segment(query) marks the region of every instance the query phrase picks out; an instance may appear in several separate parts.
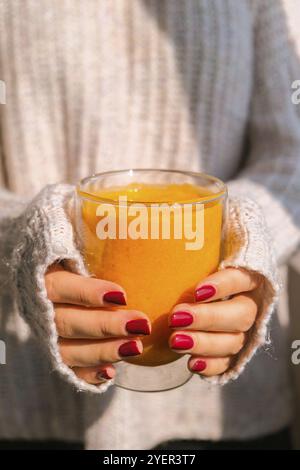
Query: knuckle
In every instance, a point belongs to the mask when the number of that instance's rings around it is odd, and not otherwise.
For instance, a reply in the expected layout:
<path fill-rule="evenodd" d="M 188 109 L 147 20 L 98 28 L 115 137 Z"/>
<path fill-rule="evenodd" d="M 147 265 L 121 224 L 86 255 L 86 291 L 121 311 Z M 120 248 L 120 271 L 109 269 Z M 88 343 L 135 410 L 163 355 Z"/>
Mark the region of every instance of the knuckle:
<path fill-rule="evenodd" d="M 100 343 L 96 350 L 93 351 L 93 355 L 90 359 L 90 366 L 98 366 L 102 364 L 102 362 L 105 362 L 106 360 L 106 350 Z"/>
<path fill-rule="evenodd" d="M 67 351 L 67 348 L 65 348 L 65 343 L 63 339 L 59 338 L 58 341 L 58 347 L 59 353 L 63 362 L 64 363 L 69 366 L 73 366 L 69 362 L 66 351 Z"/>
<path fill-rule="evenodd" d="M 54 276 L 52 273 L 48 272 L 45 276 L 45 285 L 47 293 L 48 299 L 51 301 L 55 301 L 56 299 L 55 284 L 54 280 Z"/>
<path fill-rule="evenodd" d="M 255 274 L 251 272 L 247 271 L 245 271 L 246 277 L 246 289 L 247 291 L 251 291 L 254 288 L 255 282 L 254 283 L 255 278 Z"/>
<path fill-rule="evenodd" d="M 215 351 L 216 347 L 215 335 L 212 333 L 199 333 L 201 334 L 197 335 L 198 339 L 197 344 L 198 354 L 203 355 L 211 354 L 211 353 Z"/>
<path fill-rule="evenodd" d="M 252 313 L 248 311 L 246 312 L 240 316 L 240 330 L 241 332 L 245 332 L 249 330 L 252 327 L 254 319 Z"/>
<path fill-rule="evenodd" d="M 240 316 L 240 330 L 241 332 L 245 332 L 251 329 L 255 320 L 257 313 L 257 306 L 255 302 L 250 298 L 248 298 L 245 305 L 245 310 Z"/>
<path fill-rule="evenodd" d="M 96 360 L 94 365 L 100 365 L 106 363 L 111 363 L 115 362 L 119 360 L 118 351 L 118 347 L 111 341 L 101 343 L 100 341 L 97 351 Z"/>
<path fill-rule="evenodd" d="M 218 314 L 215 308 L 211 308 L 212 304 L 211 305 L 207 304 L 203 304 L 203 308 L 201 312 L 201 316 L 205 319 L 205 325 L 208 330 L 213 330 L 215 327 L 217 330 L 218 322 Z"/>
<path fill-rule="evenodd" d="M 260 273 L 254 272 L 251 273 L 252 285 L 252 290 L 256 289 L 261 284 L 263 280 L 263 277 Z"/>
<path fill-rule="evenodd" d="M 99 328 L 103 336 L 110 337 L 121 337 L 129 335 L 126 328 L 126 323 L 134 318 L 138 318 L 138 314 L 126 313 L 128 312 L 124 310 L 123 312 L 119 311 L 112 311 L 110 315 L 103 317 L 100 321 Z"/>
<path fill-rule="evenodd" d="M 249 315 L 252 321 L 252 325 L 255 320 L 258 312 L 258 305 L 255 301 L 254 299 L 249 299 L 251 300 L 249 304 Z"/>
<path fill-rule="evenodd" d="M 225 359 L 220 369 L 220 370 L 219 374 L 224 373 L 230 368 L 231 362 L 231 358 L 229 357 Z"/>
<path fill-rule="evenodd" d="M 62 310 L 56 308 L 55 313 L 55 322 L 57 331 L 59 336 L 64 337 L 72 337 L 72 327 L 68 321 L 67 320 Z"/>
<path fill-rule="evenodd" d="M 244 333 L 240 333 L 236 335 L 235 340 L 233 343 L 232 352 L 234 355 L 239 353 L 244 346 L 245 342 L 245 335 Z"/>
<path fill-rule="evenodd" d="M 88 288 L 86 284 L 87 283 L 82 283 L 82 284 L 78 289 L 78 299 L 80 303 L 81 304 L 88 307 L 91 306 L 91 301 Z"/>
<path fill-rule="evenodd" d="M 206 303 L 202 303 L 204 304 L 200 304 L 195 307 L 195 312 L 197 316 L 197 322 L 199 326 L 199 328 L 204 328 L 205 330 L 209 330 L 213 329 L 216 323 L 217 319 L 217 314 L 215 308 L 213 308 L 213 302 L 212 304 Z"/>
<path fill-rule="evenodd" d="M 63 271 L 64 273 L 64 269 L 60 264 L 54 263 L 48 268 L 45 274 L 44 280 L 48 298 L 53 302 L 57 302 L 57 291 L 56 287 L 58 275 L 59 277 Z"/>
<path fill-rule="evenodd" d="M 108 337 L 113 335 L 114 328 L 113 327 L 113 323 L 112 319 L 110 319 L 103 317 L 104 318 L 100 318 L 99 322 L 97 322 L 96 330 L 97 336 L 102 337 Z"/>
<path fill-rule="evenodd" d="M 241 276 L 241 270 L 237 268 L 227 268 L 226 273 L 227 279 L 227 283 L 233 285 L 231 286 L 235 286 L 239 281 Z"/>
<path fill-rule="evenodd" d="M 246 288 L 245 290 L 249 292 L 250 291 L 254 290 L 259 284 L 261 279 L 261 275 L 260 274 L 253 271 L 249 271 L 245 269 L 243 269 L 243 272 L 245 276 Z"/>
<path fill-rule="evenodd" d="M 235 268 L 234 279 L 232 280 L 238 284 L 238 285 L 242 283 L 244 287 L 243 288 L 244 291 L 247 291 L 252 290 L 253 280 L 253 273 L 251 272 L 247 269 L 240 267 L 242 268 Z"/>
<path fill-rule="evenodd" d="M 230 271 L 230 279 L 229 277 L 230 282 L 233 286 L 238 285 L 243 285 L 243 286 L 242 290 L 246 292 L 253 290 L 256 284 L 257 274 L 244 268 L 232 268 Z"/>

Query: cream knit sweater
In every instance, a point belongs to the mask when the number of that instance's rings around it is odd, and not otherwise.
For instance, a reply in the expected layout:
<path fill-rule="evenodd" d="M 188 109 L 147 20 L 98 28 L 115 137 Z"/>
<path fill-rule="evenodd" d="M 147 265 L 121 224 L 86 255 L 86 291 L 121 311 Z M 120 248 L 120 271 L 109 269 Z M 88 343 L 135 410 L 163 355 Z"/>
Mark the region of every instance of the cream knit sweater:
<path fill-rule="evenodd" d="M 286 262 L 300 241 L 300 112 L 290 99 L 292 82 L 300 77 L 299 61 L 291 43 L 281 3 L 268 0 L 106 0 L 0 0 L 0 77 L 7 86 L 7 105 L 1 105 L 0 176 L 1 187 L 0 258 L 1 305 L 0 337 L 7 345 L 7 365 L 0 365 L 0 438 L 85 440 L 87 448 L 110 449 L 149 448 L 166 439 L 184 438 L 203 439 L 247 438 L 275 431 L 289 422 L 291 413 L 290 392 L 286 369 L 286 332 L 275 315 L 269 329 L 271 341 L 266 341 L 266 330 L 279 290 L 272 246 L 278 263 Z M 72 223 L 73 182 L 96 171 L 129 167 L 181 168 L 212 173 L 229 182 L 231 197 L 226 249 L 220 269 L 230 266 L 241 266 L 264 274 L 264 299 L 254 328 L 236 366 L 221 377 L 206 382 L 196 377 L 179 389 L 155 394 L 141 394 L 118 389 L 108 382 L 98 388 L 79 381 L 62 362 L 58 352 L 52 305 L 46 298 L 43 274 L 52 261 L 63 260 L 68 268 L 88 275 L 76 246 Z M 264 342 L 266 348 L 261 348 L 244 371 L 247 362 Z"/>

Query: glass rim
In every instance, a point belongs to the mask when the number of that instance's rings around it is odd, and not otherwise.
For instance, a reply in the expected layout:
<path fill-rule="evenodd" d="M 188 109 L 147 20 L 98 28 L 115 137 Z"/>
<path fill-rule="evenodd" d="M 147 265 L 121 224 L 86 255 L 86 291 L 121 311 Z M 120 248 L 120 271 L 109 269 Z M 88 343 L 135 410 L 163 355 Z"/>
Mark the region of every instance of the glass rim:
<path fill-rule="evenodd" d="M 223 198 L 226 198 L 228 191 L 226 184 L 221 179 L 203 172 L 196 172 L 181 170 L 174 170 L 155 168 L 130 168 L 126 169 L 106 171 L 92 174 L 92 175 L 82 178 L 76 185 L 76 193 L 83 199 L 98 203 L 104 203 L 117 206 L 122 206 L 118 200 L 97 196 L 91 192 L 86 191 L 82 189 L 82 186 L 90 180 L 100 177 L 121 174 L 139 172 L 152 172 L 169 173 L 185 175 L 191 177 L 199 178 L 201 177 L 212 182 L 212 183 L 220 185 L 220 191 L 212 197 L 210 196 L 204 197 L 199 201 L 188 202 L 190 201 L 183 202 L 165 201 L 164 202 L 158 201 L 139 201 L 127 200 L 127 203 L 132 204 L 144 204 L 145 206 L 149 206 L 157 204 L 165 204 L 181 206 L 187 204 L 191 205 L 198 204 L 205 204 L 216 201 Z"/>

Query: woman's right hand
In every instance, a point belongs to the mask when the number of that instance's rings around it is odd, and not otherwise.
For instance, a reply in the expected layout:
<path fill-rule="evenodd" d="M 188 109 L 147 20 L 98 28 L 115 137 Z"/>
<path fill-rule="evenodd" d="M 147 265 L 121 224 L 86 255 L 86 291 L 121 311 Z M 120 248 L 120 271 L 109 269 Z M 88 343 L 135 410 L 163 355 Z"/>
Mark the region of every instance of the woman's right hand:
<path fill-rule="evenodd" d="M 145 314 L 139 311 L 122 309 L 121 305 L 126 305 L 126 294 L 122 287 L 112 282 L 78 275 L 65 270 L 58 263 L 50 267 L 45 276 L 45 281 L 48 298 L 54 305 L 56 326 L 59 338 L 59 350 L 64 363 L 70 367 L 79 378 L 96 385 L 107 379 L 114 378 L 115 370 L 112 364 L 126 357 L 140 355 L 143 350 L 142 343 L 138 336 L 150 334 L 151 325 L 149 320 Z"/>

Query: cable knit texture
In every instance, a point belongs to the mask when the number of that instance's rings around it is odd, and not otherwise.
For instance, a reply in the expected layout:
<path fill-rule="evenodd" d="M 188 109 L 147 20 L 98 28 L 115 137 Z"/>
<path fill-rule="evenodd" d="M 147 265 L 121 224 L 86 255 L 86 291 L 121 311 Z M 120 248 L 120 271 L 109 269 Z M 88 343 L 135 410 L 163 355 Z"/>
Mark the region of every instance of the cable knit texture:
<path fill-rule="evenodd" d="M 293 104 L 290 98 L 292 81 L 300 78 L 300 66 L 281 1 L 265 0 L 114 0 L 39 0 L 0 0 L 0 79 L 6 82 L 6 105 L 0 105 L 0 235 L 1 339 L 6 340 L 8 363 L 0 369 L 0 419 L 0 438 L 83 440 L 88 448 L 107 449 L 149 448 L 166 439 L 242 439 L 270 433 L 288 425 L 292 414 L 291 396 L 286 365 L 286 322 L 279 311 L 269 323 L 279 289 L 275 264 L 286 263 L 299 244 L 300 236 L 300 107 Z M 58 351 L 52 304 L 47 300 L 43 278 L 48 265 L 62 260 L 70 270 L 88 275 L 76 246 L 72 223 L 72 186 L 81 178 L 96 172 L 130 167 L 183 169 L 211 173 L 227 182 L 230 196 L 229 219 L 221 268 L 239 266 L 262 275 L 263 298 L 256 323 L 238 360 L 225 375 L 203 381 L 196 377 L 179 389 L 155 394 L 130 392 L 104 383 L 99 388 L 85 385 L 62 362 Z M 79 389 L 97 393 L 76 393 Z M 272 244 L 275 249 L 275 263 L 272 257 Z"/>

